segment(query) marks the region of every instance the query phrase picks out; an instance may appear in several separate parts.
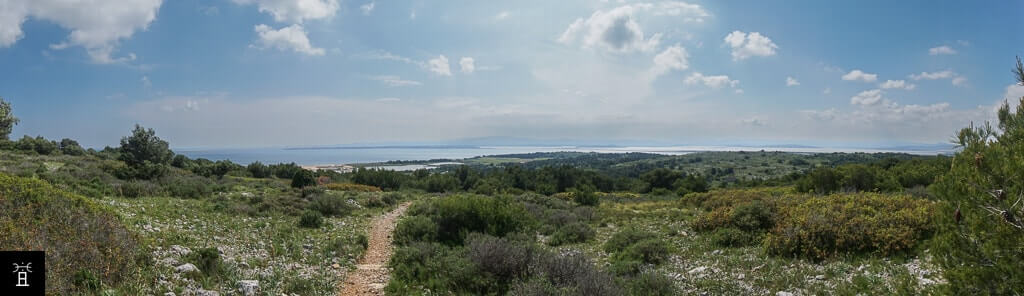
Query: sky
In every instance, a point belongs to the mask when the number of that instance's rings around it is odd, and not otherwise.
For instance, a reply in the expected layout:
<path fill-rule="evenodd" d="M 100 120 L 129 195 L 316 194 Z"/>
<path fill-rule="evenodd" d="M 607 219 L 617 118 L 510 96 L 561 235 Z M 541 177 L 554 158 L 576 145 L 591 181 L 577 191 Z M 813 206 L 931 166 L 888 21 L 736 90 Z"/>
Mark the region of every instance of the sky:
<path fill-rule="evenodd" d="M 727 144 L 794 144 L 828 146 L 922 144 L 946 143 L 959 127 L 994 119 L 994 110 L 1003 102 L 1024 96 L 1024 86 L 1016 85 L 1010 70 L 1017 55 L 1024 55 L 1024 35 L 1017 20 L 1024 14 L 1024 1 L 505 1 L 223 0 L 0 0 L 0 93 L 21 120 L 11 137 L 75 138 L 88 147 L 113 146 L 137 124 L 154 129 L 174 147 L 261 147 L 385 143 L 431 143 L 482 138 L 508 138 L 613 144 L 690 145 Z"/>

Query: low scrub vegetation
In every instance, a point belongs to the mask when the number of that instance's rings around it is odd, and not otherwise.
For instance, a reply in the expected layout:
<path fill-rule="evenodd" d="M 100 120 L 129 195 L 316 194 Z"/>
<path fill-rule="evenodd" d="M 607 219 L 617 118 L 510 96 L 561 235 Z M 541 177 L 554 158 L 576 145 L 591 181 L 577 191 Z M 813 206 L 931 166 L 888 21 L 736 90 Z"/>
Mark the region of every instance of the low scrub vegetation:
<path fill-rule="evenodd" d="M 913 249 L 934 232 L 933 215 L 936 208 L 933 202 L 901 194 L 859 193 L 843 193 L 819 196 L 810 194 L 786 193 L 786 189 L 758 189 L 754 190 L 720 190 L 698 195 L 687 196 L 687 202 L 704 207 L 707 211 L 696 218 L 693 223 L 694 230 L 710 233 L 712 241 L 722 246 L 742 246 L 752 244 L 762 244 L 768 253 L 821 259 L 842 253 L 877 253 L 887 255 Z"/>
<path fill-rule="evenodd" d="M 47 255 L 47 294 L 71 294 L 76 291 L 83 292 L 93 291 L 100 286 L 116 286 L 129 279 L 151 262 L 146 257 L 147 252 L 135 234 L 127 230 L 111 210 L 87 198 L 54 188 L 44 181 L 11 176 L 0 172 L 0 234 L 0 250 L 44 250 Z"/>

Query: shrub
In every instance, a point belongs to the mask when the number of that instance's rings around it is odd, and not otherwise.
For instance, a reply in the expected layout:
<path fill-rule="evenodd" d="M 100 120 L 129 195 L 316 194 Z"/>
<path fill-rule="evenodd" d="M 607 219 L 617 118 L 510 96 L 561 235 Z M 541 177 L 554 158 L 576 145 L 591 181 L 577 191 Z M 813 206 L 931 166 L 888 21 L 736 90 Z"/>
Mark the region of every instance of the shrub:
<path fill-rule="evenodd" d="M 86 269 L 82 269 L 75 273 L 72 281 L 75 288 L 82 292 L 87 292 L 94 293 L 98 292 L 101 287 L 101 283 L 99 279 L 93 273 Z"/>
<path fill-rule="evenodd" d="M 159 191 L 156 185 L 147 181 L 129 181 L 114 186 L 114 190 L 118 193 L 119 196 L 130 198 L 135 198 L 154 195 Z"/>
<path fill-rule="evenodd" d="M 317 186 L 306 186 L 308 187 L 303 187 L 299 190 L 301 198 L 307 199 L 310 198 L 320 195 L 324 194 L 326 192 L 324 188 Z"/>
<path fill-rule="evenodd" d="M 573 200 L 580 205 L 587 206 L 598 206 L 600 202 L 600 198 L 595 194 L 592 188 L 586 188 L 582 189 L 573 191 Z"/>
<path fill-rule="evenodd" d="M 546 253 L 538 258 L 535 268 L 541 277 L 559 288 L 569 288 L 579 295 L 622 295 L 623 291 L 612 277 L 608 274 L 596 269 L 592 263 L 583 254 L 570 252 L 565 254 L 556 254 Z"/>
<path fill-rule="evenodd" d="M 732 209 L 729 219 L 732 225 L 742 230 L 749 231 L 757 231 L 771 228 L 774 222 L 773 213 L 773 209 L 769 208 L 764 202 L 756 200 L 748 203 L 741 204 Z"/>
<path fill-rule="evenodd" d="M 431 214 L 431 218 L 438 227 L 438 241 L 450 245 L 461 245 L 466 234 L 473 232 L 478 232 L 494 236 L 501 237 L 506 234 L 522 230 L 532 223 L 528 214 L 520 203 L 513 201 L 506 197 L 490 197 L 474 195 L 456 195 L 434 200 L 431 204 L 434 210 Z"/>
<path fill-rule="evenodd" d="M 171 178 L 166 178 L 162 181 L 164 190 L 171 196 L 183 198 L 191 198 L 195 199 L 210 196 L 213 192 L 209 180 L 204 179 L 197 177 L 192 177 L 179 176 Z"/>
<path fill-rule="evenodd" d="M 648 271 L 650 272 L 644 272 L 633 278 L 627 282 L 627 287 L 632 295 L 660 296 L 679 295 L 679 291 L 672 280 L 666 276 L 658 273 Z"/>
<path fill-rule="evenodd" d="M 396 245 L 405 245 L 414 242 L 430 242 L 435 241 L 438 237 L 438 226 L 429 218 L 425 216 L 410 216 L 401 220 L 396 227 L 394 239 Z"/>
<path fill-rule="evenodd" d="M 638 260 L 644 263 L 658 265 L 667 259 L 670 253 L 670 249 L 668 244 L 662 240 L 657 238 L 651 238 L 636 242 L 620 253 L 616 254 L 621 259 L 634 260 Z"/>
<path fill-rule="evenodd" d="M 316 180 L 314 174 L 308 170 L 303 169 L 300 171 L 296 172 L 292 175 L 291 182 L 291 187 L 296 188 L 302 188 L 310 186 L 316 186 Z"/>
<path fill-rule="evenodd" d="M 737 247 L 749 245 L 754 241 L 753 235 L 735 228 L 727 227 L 719 228 L 713 231 L 710 238 L 712 243 L 719 246 L 726 247 Z"/>
<path fill-rule="evenodd" d="M 0 250 L 44 250 L 47 256 L 47 294 L 70 295 L 74 287 L 74 273 L 84 270 L 95 276 L 99 282 L 114 286 L 118 285 L 147 263 L 138 255 L 148 253 L 136 236 L 122 226 L 116 213 L 90 199 L 55 188 L 41 180 L 22 178 L 0 173 L 0 234 Z M 84 278 L 80 283 L 90 282 L 89 278 Z"/>
<path fill-rule="evenodd" d="M 379 188 L 374 186 L 358 184 L 348 183 L 329 183 L 325 185 L 326 189 L 330 190 L 339 191 L 345 191 L 368 192 L 379 192 L 383 191 Z"/>
<path fill-rule="evenodd" d="M 584 242 L 594 237 L 597 233 L 586 224 L 578 222 L 567 224 L 558 229 L 551 237 L 547 243 L 552 246 L 557 246 L 565 244 L 571 244 Z"/>
<path fill-rule="evenodd" d="M 222 273 L 223 267 L 219 249 L 210 247 L 212 248 L 201 248 L 192 252 L 187 256 L 186 260 L 196 265 L 196 266 L 205 276 L 212 277 L 218 276 Z"/>
<path fill-rule="evenodd" d="M 534 247 L 526 243 L 513 241 L 503 238 L 497 238 L 492 236 L 477 234 L 472 234 L 467 237 L 466 246 L 466 253 L 470 260 L 475 263 L 478 269 L 494 276 L 501 283 L 506 284 L 518 278 L 527 277 L 529 265 L 537 251 Z M 506 290 L 507 286 L 499 289 Z"/>
<path fill-rule="evenodd" d="M 308 210 L 303 212 L 299 220 L 298 224 L 300 227 L 311 228 L 317 228 L 321 227 L 323 221 L 322 216 L 319 211 Z"/>
<path fill-rule="evenodd" d="M 367 207 L 374 208 L 385 207 L 389 205 L 380 197 L 375 195 L 367 198 L 366 202 L 364 202 L 364 206 Z"/>
<path fill-rule="evenodd" d="M 315 195 L 310 201 L 307 208 L 328 217 L 342 217 L 351 213 L 354 209 L 347 201 L 344 197 L 332 194 L 324 194 L 322 195 Z"/>
<path fill-rule="evenodd" d="M 637 242 L 658 237 L 656 234 L 649 232 L 633 228 L 629 228 L 620 231 L 613 235 L 604 245 L 605 252 L 612 253 L 623 251 L 631 245 Z"/>
<path fill-rule="evenodd" d="M 395 192 L 391 192 L 381 195 L 381 200 L 386 204 L 390 206 L 399 203 L 397 202 L 401 200 L 405 197 L 400 193 Z"/>
<path fill-rule="evenodd" d="M 497 288 L 486 274 L 477 269 L 477 265 L 457 249 L 452 249 L 437 243 L 416 242 L 396 249 L 389 264 L 392 269 L 391 279 L 386 288 L 386 293 L 393 295 L 406 295 L 422 293 L 423 290 L 444 291 L 457 295 L 482 295 L 499 294 Z"/>
<path fill-rule="evenodd" d="M 930 201 L 917 199 L 904 195 L 890 195 L 874 193 L 859 193 L 857 194 L 837 194 L 811 198 L 799 204 L 785 208 L 775 226 L 765 239 L 764 245 L 770 253 L 788 255 L 800 255 L 818 259 L 828 257 L 838 253 L 877 252 L 886 255 L 911 249 L 931 234 L 933 227 L 931 213 L 936 209 Z"/>

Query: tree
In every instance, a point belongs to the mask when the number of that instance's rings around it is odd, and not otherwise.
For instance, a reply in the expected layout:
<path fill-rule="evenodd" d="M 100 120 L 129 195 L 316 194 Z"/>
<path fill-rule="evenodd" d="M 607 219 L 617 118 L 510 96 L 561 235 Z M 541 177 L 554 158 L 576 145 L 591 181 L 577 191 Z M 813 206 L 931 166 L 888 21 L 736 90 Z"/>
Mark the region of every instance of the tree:
<path fill-rule="evenodd" d="M 258 161 L 251 163 L 247 166 L 247 169 L 254 178 L 267 178 L 272 176 L 272 171 L 269 167 Z"/>
<path fill-rule="evenodd" d="M 127 164 L 127 169 L 121 173 L 123 178 L 129 178 L 152 179 L 162 176 L 166 170 L 166 166 L 171 160 L 173 153 L 169 148 L 169 143 L 157 137 L 153 129 L 146 129 L 136 123 L 131 136 L 121 138 L 121 142 L 119 159 Z"/>
<path fill-rule="evenodd" d="M 303 169 L 302 170 L 294 173 L 292 177 L 291 187 L 296 188 L 301 188 L 309 186 L 313 186 L 316 185 L 316 179 L 312 171 Z"/>
<path fill-rule="evenodd" d="M 676 180 L 682 178 L 681 174 L 665 168 L 658 168 L 641 175 L 641 179 L 647 182 L 649 186 L 647 192 L 657 188 L 671 189 Z"/>
<path fill-rule="evenodd" d="M 60 141 L 58 145 L 59 149 L 63 154 L 68 155 L 79 156 L 85 154 L 85 150 L 81 147 L 77 141 L 67 138 L 65 138 Z"/>
<path fill-rule="evenodd" d="M 942 200 L 943 211 L 938 215 L 939 225 L 932 253 L 943 267 L 945 278 L 949 281 L 952 294 L 973 295 L 1021 295 L 1024 290 L 1024 247 L 1024 191 L 1024 162 L 1020 161 L 1024 156 L 1024 97 L 1021 97 L 1014 113 L 1005 101 L 998 111 L 998 132 L 988 122 L 977 127 L 973 125 L 959 130 L 953 142 L 963 149 L 953 157 L 950 171 L 939 178 L 932 188 L 936 196 Z M 1024 85 L 1024 68 L 1018 56 L 1014 73 L 1019 84 Z"/>
<path fill-rule="evenodd" d="M 7 140 L 12 131 L 14 126 L 18 124 L 20 120 L 16 117 L 13 114 L 12 108 L 9 102 L 7 102 L 0 96 L 0 140 Z"/>

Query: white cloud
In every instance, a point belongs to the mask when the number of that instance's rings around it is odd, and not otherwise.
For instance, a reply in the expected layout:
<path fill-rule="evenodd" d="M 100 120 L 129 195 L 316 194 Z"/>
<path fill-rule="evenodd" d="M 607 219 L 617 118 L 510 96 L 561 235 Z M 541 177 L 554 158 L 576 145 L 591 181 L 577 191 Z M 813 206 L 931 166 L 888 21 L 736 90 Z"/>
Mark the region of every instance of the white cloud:
<path fill-rule="evenodd" d="M 792 86 L 796 86 L 800 85 L 799 81 L 796 79 L 792 77 L 787 77 L 786 80 L 786 85 L 787 87 Z"/>
<path fill-rule="evenodd" d="M 672 70 L 685 70 L 689 67 L 688 60 L 688 53 L 685 48 L 677 44 L 667 48 L 653 58 L 654 65 L 652 69 L 654 75 L 657 76 L 668 72 Z"/>
<path fill-rule="evenodd" d="M 959 75 L 951 70 L 947 69 L 947 70 L 932 72 L 922 72 L 919 74 L 910 74 L 909 77 L 914 80 L 932 80 L 947 79 L 951 79 L 951 84 L 955 86 L 966 86 L 967 78 L 961 75 Z"/>
<path fill-rule="evenodd" d="M 699 5 L 675 1 L 665 1 L 657 4 L 652 7 L 654 15 L 683 16 L 683 21 L 692 22 L 702 22 L 711 15 Z"/>
<path fill-rule="evenodd" d="M 626 5 L 606 11 L 596 11 L 587 19 L 580 18 L 571 24 L 558 39 L 558 42 L 565 44 L 574 44 L 578 39 L 584 48 L 598 48 L 619 53 L 625 53 L 637 51 L 647 52 L 656 49 L 660 42 L 661 34 L 657 33 L 648 38 L 634 18 L 635 6 Z"/>
<path fill-rule="evenodd" d="M 123 57 L 113 57 L 119 43 L 123 39 L 131 37 L 135 32 L 146 29 L 155 19 L 162 0 L 113 1 L 91 0 L 71 1 L 53 0 L 4 0 L 0 5 L 0 48 L 11 46 L 24 36 L 20 25 L 29 18 L 51 21 L 71 31 L 66 40 L 58 44 L 51 45 L 51 49 L 63 49 L 73 46 L 83 47 L 93 62 L 106 64 L 134 60 L 134 53 Z"/>
<path fill-rule="evenodd" d="M 297 23 L 301 24 L 306 20 L 328 19 L 334 16 L 339 8 L 339 0 L 231 0 L 236 3 L 244 5 L 251 4 L 256 4 L 260 12 L 270 13 L 277 22 Z"/>
<path fill-rule="evenodd" d="M 260 44 L 251 46 L 263 49 L 269 48 L 273 48 L 284 51 L 289 50 L 313 56 L 319 56 L 324 55 L 325 51 L 323 48 L 317 48 L 312 46 L 302 26 L 297 24 L 275 30 L 265 24 L 255 25 L 254 30 L 259 36 L 258 43 Z"/>
<path fill-rule="evenodd" d="M 946 45 L 935 47 L 929 49 L 929 55 L 952 55 L 957 53 L 958 52 L 951 47 Z"/>
<path fill-rule="evenodd" d="M 502 11 L 500 12 L 494 16 L 494 19 L 499 21 L 502 20 L 506 19 L 510 16 L 510 12 L 506 11 Z"/>
<path fill-rule="evenodd" d="M 149 88 L 153 85 L 148 77 L 149 76 L 142 76 L 140 80 L 145 88 Z"/>
<path fill-rule="evenodd" d="M 724 38 L 725 43 L 729 45 L 732 49 L 732 55 L 734 62 L 756 56 L 771 56 L 776 54 L 776 49 L 779 47 L 767 37 L 762 35 L 758 32 L 752 32 L 748 34 L 741 31 L 733 31 Z"/>
<path fill-rule="evenodd" d="M 957 86 L 961 86 L 966 85 L 967 79 L 966 77 L 960 76 L 956 76 L 958 77 L 954 77 L 951 81 L 952 85 Z"/>
<path fill-rule="evenodd" d="M 360 9 L 364 15 L 370 15 L 374 9 L 375 7 L 375 0 L 360 6 Z"/>
<path fill-rule="evenodd" d="M 741 124 L 742 124 L 746 125 L 759 127 L 763 126 L 767 126 L 767 122 L 765 120 L 755 117 L 751 118 L 740 120 Z"/>
<path fill-rule="evenodd" d="M 427 69 L 437 74 L 445 76 L 452 76 L 451 72 L 449 62 L 447 58 L 443 55 L 438 56 L 440 57 L 429 60 L 427 64 Z"/>
<path fill-rule="evenodd" d="M 400 102 L 401 100 L 400 98 L 390 97 L 386 97 L 384 98 L 380 98 L 375 100 L 375 101 L 380 102 Z"/>
<path fill-rule="evenodd" d="M 866 82 L 873 82 L 877 80 L 877 74 L 873 74 L 864 72 L 858 69 L 855 69 L 844 75 L 842 77 L 843 80 L 851 81 L 855 81 L 860 80 Z"/>
<path fill-rule="evenodd" d="M 912 90 L 916 88 L 915 84 L 905 82 L 904 80 L 887 80 L 879 85 L 880 88 L 885 89 L 899 89 Z"/>
<path fill-rule="evenodd" d="M 878 89 L 873 89 L 871 90 L 863 91 L 852 97 L 850 103 L 856 105 L 875 105 L 879 103 L 883 102 L 882 94 L 883 94 L 882 90 Z"/>
<path fill-rule="evenodd" d="M 685 79 L 683 82 L 689 85 L 697 84 L 699 83 L 712 88 L 716 89 L 728 86 L 729 87 L 735 87 L 739 84 L 739 80 L 731 80 L 728 75 L 724 75 L 706 76 L 698 72 L 694 72 Z"/>
<path fill-rule="evenodd" d="M 912 74 L 908 76 L 914 80 L 920 80 L 924 79 L 926 80 L 947 79 L 952 77 L 956 74 L 951 70 L 943 70 L 945 71 L 931 72 L 922 72 L 919 74 Z"/>
<path fill-rule="evenodd" d="M 831 94 L 832 91 L 830 87 L 828 87 L 824 89 L 822 93 L 826 95 Z"/>
<path fill-rule="evenodd" d="M 462 57 L 459 62 L 460 67 L 462 72 L 467 73 L 473 73 L 475 70 L 475 62 L 473 58 L 471 57 Z"/>
<path fill-rule="evenodd" d="M 405 80 L 398 76 L 394 75 L 383 75 L 379 76 L 373 76 L 369 78 L 380 82 L 392 87 L 415 86 L 422 85 L 422 83 L 417 81 L 409 80 Z"/>

